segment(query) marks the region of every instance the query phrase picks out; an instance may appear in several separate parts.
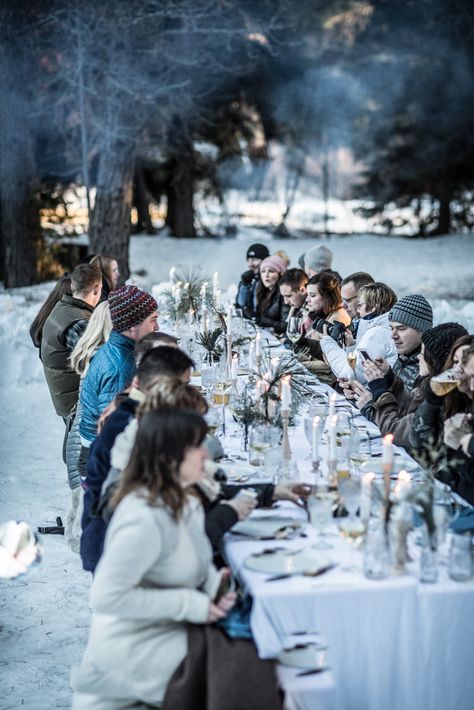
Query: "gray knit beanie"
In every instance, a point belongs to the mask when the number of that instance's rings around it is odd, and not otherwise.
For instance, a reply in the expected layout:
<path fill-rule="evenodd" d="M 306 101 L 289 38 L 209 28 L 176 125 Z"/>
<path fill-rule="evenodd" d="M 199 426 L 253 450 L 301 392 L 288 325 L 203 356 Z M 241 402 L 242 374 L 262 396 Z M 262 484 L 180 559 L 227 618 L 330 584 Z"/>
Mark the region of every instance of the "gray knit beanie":
<path fill-rule="evenodd" d="M 321 246 L 314 247 L 307 251 L 304 256 L 305 269 L 311 269 L 318 272 L 331 268 L 333 255 L 331 250 L 322 244 Z"/>
<path fill-rule="evenodd" d="M 419 294 L 414 294 L 408 296 L 402 297 L 392 308 L 389 313 L 389 320 L 401 323 L 420 332 L 424 332 L 433 327 L 433 312 L 430 304 L 425 297 Z"/>

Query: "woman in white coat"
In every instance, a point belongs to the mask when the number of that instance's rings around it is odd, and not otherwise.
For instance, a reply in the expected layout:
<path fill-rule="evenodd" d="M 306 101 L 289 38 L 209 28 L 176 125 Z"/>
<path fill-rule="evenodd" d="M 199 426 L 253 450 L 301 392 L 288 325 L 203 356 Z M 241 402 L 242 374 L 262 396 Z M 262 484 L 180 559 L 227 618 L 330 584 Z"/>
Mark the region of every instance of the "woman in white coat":
<path fill-rule="evenodd" d="M 339 378 L 357 379 L 363 385 L 367 382 L 362 364 L 363 359 L 367 356 L 372 360 L 385 358 L 392 366 L 397 358 L 397 352 L 391 334 L 388 313 L 397 300 L 395 292 L 385 284 L 378 281 L 361 288 L 358 295 L 358 313 L 360 318 L 355 341 L 348 335 L 346 339 L 347 346 L 345 350 L 341 348 L 335 340 L 326 334 L 320 340 L 320 345 L 325 359 L 334 374 Z"/>
<path fill-rule="evenodd" d="M 160 707 L 170 678 L 187 653 L 186 623 L 205 624 L 224 618 L 235 601 L 235 595 L 228 592 L 215 601 L 222 577 L 211 564 L 212 551 L 204 532 L 204 514 L 199 502 L 186 490 L 202 478 L 207 451 L 201 446 L 208 428 L 201 416 L 193 412 L 171 409 L 147 412 L 141 419 L 130 461 L 113 499 L 116 509 L 107 532 L 104 553 L 97 568 L 91 591 L 92 620 L 88 645 L 81 665 L 73 670 L 74 710 L 123 710 L 130 708 Z"/>

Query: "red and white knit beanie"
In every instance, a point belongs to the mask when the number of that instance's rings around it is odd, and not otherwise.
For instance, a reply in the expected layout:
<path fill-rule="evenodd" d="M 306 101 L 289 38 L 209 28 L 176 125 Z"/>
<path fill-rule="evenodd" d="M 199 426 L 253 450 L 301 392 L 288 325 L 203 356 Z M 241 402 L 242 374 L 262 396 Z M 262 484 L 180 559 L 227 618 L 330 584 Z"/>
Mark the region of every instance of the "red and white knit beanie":
<path fill-rule="evenodd" d="M 133 285 L 126 285 L 109 293 L 108 300 L 110 309 L 110 313 L 114 330 L 121 332 L 129 329 L 141 323 L 149 316 L 158 309 L 157 302 L 152 296 Z"/>

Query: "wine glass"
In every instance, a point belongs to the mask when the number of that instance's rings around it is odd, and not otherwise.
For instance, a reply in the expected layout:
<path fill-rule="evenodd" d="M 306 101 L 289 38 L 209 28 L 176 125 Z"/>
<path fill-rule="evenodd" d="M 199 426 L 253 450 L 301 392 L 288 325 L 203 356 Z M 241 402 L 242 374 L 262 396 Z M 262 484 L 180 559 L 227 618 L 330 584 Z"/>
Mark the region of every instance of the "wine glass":
<path fill-rule="evenodd" d="M 317 535 L 316 542 L 312 545 L 315 549 L 322 550 L 331 549 L 333 546 L 325 540 L 325 529 L 332 523 L 332 511 L 334 499 L 334 494 L 330 492 L 327 486 L 318 484 L 313 493 L 309 496 L 307 506 L 311 525 L 316 529 Z"/>
<path fill-rule="evenodd" d="M 287 328 L 286 333 L 288 339 L 293 343 L 297 342 L 301 337 L 302 316 L 290 316 L 288 320 Z"/>
<path fill-rule="evenodd" d="M 342 518 L 339 524 L 339 528 L 341 535 L 351 543 L 351 550 L 354 550 L 354 545 L 358 538 L 362 536 L 365 532 L 363 524 L 356 516 L 357 511 L 360 505 L 361 489 L 361 479 L 352 473 L 343 477 L 339 478 L 338 483 L 339 492 L 348 515 L 346 518 Z M 350 563 L 346 567 L 340 568 L 346 571 L 357 571 L 357 567 L 354 563 L 354 556 L 352 551 Z"/>
<path fill-rule="evenodd" d="M 249 443 L 249 461 L 251 465 L 263 467 L 265 454 L 270 448 L 278 445 L 280 435 L 280 431 L 277 427 L 273 427 L 265 424 L 255 424 L 250 428 Z"/>

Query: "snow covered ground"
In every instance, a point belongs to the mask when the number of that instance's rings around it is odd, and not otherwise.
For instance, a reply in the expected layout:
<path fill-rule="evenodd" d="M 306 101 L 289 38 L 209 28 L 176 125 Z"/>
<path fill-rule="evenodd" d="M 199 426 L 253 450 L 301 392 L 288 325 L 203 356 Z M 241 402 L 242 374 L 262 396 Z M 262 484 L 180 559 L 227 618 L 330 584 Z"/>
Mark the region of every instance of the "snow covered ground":
<path fill-rule="evenodd" d="M 133 238 L 131 252 L 132 278 L 147 288 L 166 279 L 172 265 L 202 265 L 204 273 L 210 277 L 218 270 L 221 284 L 225 289 L 236 282 L 245 265 L 245 250 L 254 241 L 268 242 L 269 250 L 284 249 L 295 266 L 298 255 L 314 244 L 325 243 L 334 251 L 334 267 L 343 275 L 358 270 L 365 270 L 394 287 L 399 295 L 415 292 L 425 293 L 435 305 L 435 321 L 458 320 L 474 332 L 474 238 L 469 235 L 443 237 L 425 241 L 360 235 L 319 240 L 270 240 L 261 229 L 246 229 L 238 238 L 218 240 L 173 240 L 162 236 Z M 37 353 L 29 338 L 28 327 L 53 284 L 44 284 L 34 287 L 0 292 L 0 398 L 0 521 L 11 519 L 27 521 L 33 525 L 54 524 L 57 515 L 65 517 L 69 495 L 61 455 L 63 424 L 54 413 Z M 44 561 L 30 576 L 11 581 L 0 581 L 0 705 L 2 709 L 47 710 L 70 707 L 69 672 L 71 664 L 78 660 L 85 645 L 89 620 L 88 597 L 89 575 L 82 571 L 79 558 L 68 550 L 62 537 L 44 536 Z"/>

